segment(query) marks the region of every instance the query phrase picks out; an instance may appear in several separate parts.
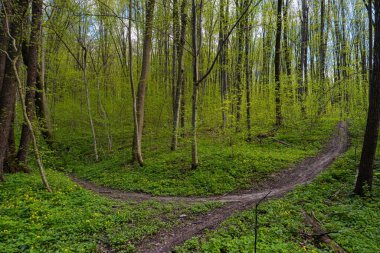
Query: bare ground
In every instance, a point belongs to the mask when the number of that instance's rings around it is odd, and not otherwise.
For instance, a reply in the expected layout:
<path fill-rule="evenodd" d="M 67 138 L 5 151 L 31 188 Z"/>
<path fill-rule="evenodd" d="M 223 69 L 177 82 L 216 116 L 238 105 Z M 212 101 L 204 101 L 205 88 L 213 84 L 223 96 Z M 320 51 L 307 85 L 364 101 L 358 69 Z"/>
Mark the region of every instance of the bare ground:
<path fill-rule="evenodd" d="M 140 243 L 137 247 L 137 252 L 150 252 L 154 253 L 169 252 L 176 246 L 193 237 L 202 234 L 205 229 L 215 229 L 221 222 L 237 212 L 249 209 L 259 200 L 270 192 L 269 198 L 280 197 L 292 190 L 298 185 L 306 184 L 312 181 L 318 174 L 329 166 L 336 158 L 347 150 L 349 143 L 347 124 L 344 122 L 339 122 L 334 133 L 326 145 L 318 155 L 314 157 L 307 158 L 298 164 L 290 168 L 274 174 L 267 179 L 260 187 L 238 193 L 219 196 L 203 197 L 168 197 L 152 196 L 148 194 L 126 192 L 99 186 L 72 176 L 71 177 L 74 182 L 87 189 L 109 198 L 125 201 L 138 201 L 153 200 L 171 202 L 183 202 L 188 203 L 214 201 L 219 201 L 225 203 L 222 207 L 211 211 L 207 214 L 201 215 L 194 219 L 190 220 L 184 220 L 180 225 L 169 230 L 161 231 L 160 233 L 147 238 Z"/>

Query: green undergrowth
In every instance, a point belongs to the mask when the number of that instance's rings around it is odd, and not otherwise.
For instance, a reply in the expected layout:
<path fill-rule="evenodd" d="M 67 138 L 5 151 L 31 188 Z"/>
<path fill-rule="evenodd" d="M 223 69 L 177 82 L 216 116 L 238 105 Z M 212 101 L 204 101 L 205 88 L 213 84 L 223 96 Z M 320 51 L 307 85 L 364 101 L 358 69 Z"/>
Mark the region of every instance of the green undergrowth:
<path fill-rule="evenodd" d="M 129 165 L 130 155 L 130 146 L 121 145 L 111 156 L 103 156 L 101 161 L 97 163 L 85 160 L 86 155 L 78 150 L 71 150 L 64 153 L 66 164 L 62 166 L 80 177 L 101 185 L 129 191 L 144 192 L 156 195 L 173 195 L 182 196 L 211 195 L 222 194 L 250 187 L 264 178 L 269 174 L 292 165 L 303 158 L 317 153 L 331 134 L 337 121 L 332 119 L 313 122 L 305 121 L 298 124 L 286 126 L 272 136 L 259 139 L 256 135 L 269 133 L 271 129 L 254 128 L 254 141 L 246 142 L 243 136 L 232 133 L 220 133 L 212 131 L 202 130 L 199 139 L 199 150 L 200 164 L 197 169 L 191 169 L 191 147 L 190 138 L 180 139 L 180 145 L 177 151 L 170 151 L 169 145 L 170 137 L 157 135 L 153 138 L 148 134 L 144 138 L 144 145 L 143 150 L 145 162 L 143 167 Z M 77 143 L 70 147 L 78 147 Z M 91 149 L 86 151 L 91 153 Z"/>
<path fill-rule="evenodd" d="M 221 204 L 211 203 L 189 205 L 162 203 L 150 201 L 139 203 L 127 203 L 108 200 L 81 188 L 69 180 L 64 174 L 48 170 L 48 178 L 54 192 L 49 194 L 43 187 L 38 173 L 6 175 L 6 182 L 0 184 L 0 252 L 95 252 L 101 248 L 111 248 L 121 252 L 134 252 L 135 243 L 152 234 L 181 222 L 180 216 L 184 214 L 190 218 L 194 215 L 207 212 Z"/>
<path fill-rule="evenodd" d="M 373 195 L 363 199 L 352 194 L 358 160 L 358 154 L 353 146 L 345 155 L 340 158 L 326 171 L 319 175 L 315 181 L 309 185 L 299 187 L 284 198 L 263 203 L 259 207 L 259 213 L 258 252 L 332 252 L 329 248 L 316 242 L 315 237 L 309 235 L 315 235 L 311 228 L 305 225 L 303 215 L 303 210 L 316 217 L 323 229 L 340 245 L 348 252 L 357 253 L 371 253 L 380 252 L 380 182 L 379 173 L 380 161 L 377 162 Z M 188 241 L 182 246 L 177 248 L 177 252 L 183 253 L 188 252 L 253 252 L 254 242 L 255 209 L 251 210 L 235 215 L 224 222 L 217 231 L 210 231 L 202 238 L 194 238 Z"/>

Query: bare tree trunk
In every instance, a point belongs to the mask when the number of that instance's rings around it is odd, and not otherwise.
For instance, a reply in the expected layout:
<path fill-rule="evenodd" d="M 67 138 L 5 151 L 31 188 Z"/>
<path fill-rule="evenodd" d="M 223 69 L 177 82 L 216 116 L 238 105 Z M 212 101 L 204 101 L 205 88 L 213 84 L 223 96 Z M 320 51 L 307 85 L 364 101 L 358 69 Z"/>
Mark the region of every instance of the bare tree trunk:
<path fill-rule="evenodd" d="M 325 79 L 325 71 L 326 65 L 325 67 L 326 55 L 326 51 L 327 47 L 326 42 L 326 38 L 325 33 L 326 35 L 325 26 L 325 0 L 321 0 L 320 13 L 321 17 L 320 18 L 320 27 L 319 56 L 319 60 L 320 64 L 319 71 L 319 78 L 322 83 Z"/>
<path fill-rule="evenodd" d="M 142 67 L 141 74 L 138 86 L 137 96 L 136 103 L 136 111 L 137 115 L 138 131 L 135 131 L 133 145 L 133 161 L 138 161 L 142 166 L 142 158 L 140 162 L 139 160 L 139 156 L 142 157 L 141 145 L 139 150 L 134 144 L 142 143 L 142 136 L 144 120 L 144 113 L 145 97 L 147 86 L 148 77 L 151 57 L 152 41 L 152 33 L 153 17 L 155 4 L 155 0 L 148 0 L 146 10 L 145 30 L 144 35 L 143 48 Z"/>
<path fill-rule="evenodd" d="M 326 7 L 325 0 L 321 0 L 320 5 L 321 3 L 320 10 L 320 28 L 319 33 L 320 31 L 319 38 L 319 74 L 318 78 L 321 92 L 325 93 L 326 87 L 325 83 L 326 73 L 325 74 L 326 66 L 326 60 L 327 42 L 327 38 L 326 36 L 327 32 L 325 28 L 325 19 Z M 318 110 L 318 115 L 320 115 L 325 112 L 325 110 L 324 106 L 325 102 L 323 101 L 319 101 Z"/>
<path fill-rule="evenodd" d="M 275 94 L 276 116 L 276 123 L 275 123 L 277 127 L 281 126 L 283 121 L 281 109 L 281 91 L 280 76 L 280 72 L 281 68 L 280 68 L 281 46 L 281 42 L 282 20 L 282 0 L 278 0 L 277 11 L 277 26 L 276 35 L 275 56 L 275 61 L 274 59 L 275 67 L 275 83 L 276 85 L 275 90 Z"/>
<path fill-rule="evenodd" d="M 368 10 L 367 8 L 368 13 L 369 23 L 368 22 L 369 34 L 369 47 L 368 52 L 369 50 L 368 61 L 368 71 L 369 81 L 372 76 L 373 64 L 373 27 L 372 10 L 373 0 L 368 0 Z"/>
<path fill-rule="evenodd" d="M 235 81 L 235 85 L 234 85 L 236 97 L 236 131 L 239 132 L 241 131 L 240 123 L 241 119 L 242 94 L 242 80 L 241 76 L 243 52 L 243 22 L 238 23 L 237 32 L 237 56 L 235 66 L 235 75 L 236 73 Z M 238 18 L 243 10 L 242 4 L 242 2 L 236 1 L 236 12 Z"/>
<path fill-rule="evenodd" d="M 15 111 L 13 114 L 10 131 L 9 130 L 8 145 L 6 152 L 4 162 L 4 172 L 7 173 L 16 173 L 22 171 L 27 172 L 25 173 L 30 172 L 27 168 L 19 166 L 18 165 L 16 161 L 16 147 L 14 131 L 14 125 Z"/>
<path fill-rule="evenodd" d="M 7 58 L 5 52 L 7 51 L 8 45 L 8 37 L 7 32 L 6 19 L 2 17 L 6 14 L 3 13 L 4 9 L 4 7 L 3 7 L 0 12 L 1 21 L 0 26 L 0 92 L 1 92 L 3 84 L 3 82 L 5 74 L 5 67 Z"/>
<path fill-rule="evenodd" d="M 176 88 L 174 105 L 173 124 L 172 142 L 171 149 L 175 151 L 177 147 L 178 135 L 178 131 L 181 101 L 181 98 L 183 86 L 184 73 L 183 54 L 183 50 L 185 43 L 186 30 L 187 20 L 186 8 L 187 4 L 187 0 L 183 0 L 181 6 L 181 28 L 179 42 L 177 49 L 177 58 L 178 62 L 177 81 Z"/>
<path fill-rule="evenodd" d="M 33 122 L 35 117 L 35 103 L 36 85 L 38 70 L 38 60 L 41 30 L 42 14 L 42 0 L 34 0 L 32 4 L 32 15 L 31 26 L 30 39 L 28 48 L 27 63 L 27 79 L 25 101 L 26 110 L 29 122 Z M 19 148 L 17 155 L 17 159 L 20 166 L 27 167 L 27 160 L 29 151 L 29 147 L 31 140 L 31 131 L 28 126 L 26 122 L 23 122 L 22 130 Z"/>
<path fill-rule="evenodd" d="M 185 121 L 186 105 L 185 91 L 186 85 L 186 80 L 185 76 L 182 81 L 183 81 L 182 83 L 181 98 L 181 102 L 180 117 L 182 133 L 182 136 L 184 136 Z"/>
<path fill-rule="evenodd" d="M 301 47 L 300 68 L 300 72 L 301 70 L 299 81 L 298 93 L 299 101 L 301 105 L 301 111 L 304 117 L 306 116 L 305 97 L 307 92 L 308 80 L 308 68 L 307 70 L 308 62 L 308 7 L 307 2 L 306 0 L 302 0 L 302 7 L 301 30 Z"/>
<path fill-rule="evenodd" d="M 287 78 L 290 79 L 291 77 L 291 63 L 290 54 L 291 52 L 289 46 L 289 37 L 288 39 L 289 28 L 288 13 L 291 0 L 287 0 L 285 5 L 284 8 L 283 20 L 284 26 L 283 37 L 284 43 L 283 41 L 284 47 L 284 57 L 286 69 Z"/>
<path fill-rule="evenodd" d="M 250 86 L 251 80 L 251 72 L 252 72 L 250 64 L 250 42 L 251 34 L 250 32 L 251 30 L 249 26 L 249 19 L 246 15 L 243 26 L 245 26 L 245 64 L 246 86 L 246 102 L 247 124 L 247 141 L 251 142 L 252 138 L 251 127 L 251 90 Z M 244 6 L 247 6 L 248 2 L 246 0 Z"/>
<path fill-rule="evenodd" d="M 373 58 L 373 67 L 372 76 L 370 79 L 370 84 L 369 105 L 366 130 L 364 138 L 363 147 L 358 172 L 355 189 L 355 194 L 363 195 L 365 191 L 365 187 L 368 187 L 368 191 L 372 189 L 373 173 L 373 164 L 377 146 L 380 116 L 380 0 L 374 0 L 375 20 L 375 26 Z"/>
<path fill-rule="evenodd" d="M 3 10 L 6 10 L 4 17 L 7 21 L 6 32 L 7 35 L 11 35 L 13 39 L 9 42 L 7 54 L 7 60 L 6 60 L 4 73 L 8 73 L 4 76 L 2 88 L 0 94 L 0 181 L 4 180 L 3 174 L 4 170 L 3 166 L 6 152 L 8 147 L 8 141 L 11 128 L 16 98 L 17 88 L 16 72 L 13 66 L 13 61 L 17 61 L 21 51 L 14 47 L 13 43 L 14 41 L 17 46 L 20 41 L 22 32 L 21 27 L 22 22 L 24 22 L 24 15 L 28 5 L 26 0 L 12 1 L 3 1 Z"/>
<path fill-rule="evenodd" d="M 173 37 L 172 60 L 172 105 L 173 115 L 175 114 L 176 88 L 177 80 L 176 82 L 177 72 L 177 55 L 179 44 L 178 46 L 179 40 L 179 32 L 178 11 L 178 0 L 173 0 L 173 25 L 172 29 Z"/>
<path fill-rule="evenodd" d="M 139 137 L 138 139 L 139 134 L 139 130 L 137 114 L 137 106 L 135 90 L 134 86 L 133 71 L 133 59 L 132 36 L 132 21 L 133 20 L 129 19 L 128 34 L 128 42 L 129 52 L 128 57 L 129 73 L 131 89 L 132 97 L 133 108 L 133 113 L 134 135 L 133 142 L 132 159 L 133 161 L 137 161 L 140 165 L 143 165 L 142 153 L 141 148 L 141 143 Z M 133 0 L 130 0 L 129 5 L 129 15 L 132 16 L 132 12 L 133 12 L 132 8 Z"/>
<path fill-rule="evenodd" d="M 223 41 L 225 38 L 225 31 L 227 27 L 228 5 L 226 5 L 225 0 L 221 0 L 220 5 L 219 22 L 220 24 L 218 48 L 223 47 L 221 54 L 219 61 L 220 67 L 220 85 L 221 95 L 222 117 L 222 128 L 225 129 L 227 125 L 227 120 L 228 114 L 227 105 L 228 87 L 227 64 L 228 47 L 227 43 L 223 46 Z"/>
<path fill-rule="evenodd" d="M 197 45 L 198 41 L 197 36 L 197 7 L 196 0 L 192 0 L 192 42 L 193 50 L 192 48 L 193 58 L 193 63 L 192 61 L 193 69 L 193 81 L 192 104 L 192 167 L 193 169 L 197 168 L 198 164 L 198 160 L 197 137 L 197 111 L 198 89 L 198 75 L 199 71 L 198 70 L 198 49 Z"/>

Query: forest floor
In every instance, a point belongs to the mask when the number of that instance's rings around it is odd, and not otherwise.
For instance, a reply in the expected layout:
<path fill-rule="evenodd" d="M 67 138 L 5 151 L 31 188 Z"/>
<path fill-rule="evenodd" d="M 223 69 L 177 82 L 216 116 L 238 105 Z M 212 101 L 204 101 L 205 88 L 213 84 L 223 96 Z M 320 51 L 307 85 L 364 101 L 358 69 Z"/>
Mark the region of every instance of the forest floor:
<path fill-rule="evenodd" d="M 316 234 L 305 221 L 304 212 L 316 218 L 327 235 L 349 253 L 367 253 L 380 252 L 380 177 L 380 160 L 375 161 L 374 191 L 364 199 L 352 194 L 359 158 L 363 126 L 362 122 L 349 120 L 350 147 L 344 154 L 340 155 L 348 146 L 347 126 L 344 122 L 336 126 L 338 118 L 327 118 L 316 122 L 306 121 L 299 124 L 289 124 L 275 134 L 274 139 L 284 141 L 287 145 L 269 138 L 248 143 L 242 138 L 203 132 L 200 144 L 201 166 L 195 170 L 190 170 L 188 157 L 190 143 L 183 143 L 179 151 L 169 152 L 165 141 L 167 136 L 147 133 L 145 148 L 146 166 L 134 168 L 124 162 L 128 159 L 128 140 L 119 143 L 107 157 L 103 152 L 102 160 L 95 163 L 86 147 L 91 146 L 85 139 L 60 139 L 63 148 L 55 154 L 46 153 L 47 175 L 54 193 L 46 193 L 36 169 L 30 174 L 6 174 L 6 182 L 0 184 L 0 252 L 161 252 L 171 249 L 178 253 L 209 252 L 252 252 L 256 239 L 259 253 L 285 252 L 299 253 L 306 252 L 319 253 L 332 251 L 325 245 L 320 243 Z M 257 211 L 253 205 L 270 191 L 269 199 L 261 204 Z M 258 217 L 258 236 L 256 237 L 254 227 L 257 212 Z M 265 132 L 269 129 L 257 128 L 254 135 Z M 66 175 L 76 175 L 72 179 Z"/>
<path fill-rule="evenodd" d="M 158 201 L 189 203 L 213 201 L 219 201 L 225 204 L 221 207 L 216 209 L 206 214 L 202 214 L 195 218 L 185 219 L 179 225 L 156 234 L 143 240 L 137 248 L 137 252 L 168 252 L 185 241 L 190 239 L 195 236 L 200 234 L 206 229 L 215 229 L 221 222 L 237 212 L 249 209 L 256 203 L 268 195 L 268 198 L 273 198 L 280 197 L 293 189 L 298 185 L 309 183 L 322 171 L 328 167 L 336 158 L 347 150 L 349 144 L 347 124 L 344 122 L 339 122 L 333 135 L 326 145 L 318 155 L 306 159 L 292 167 L 274 174 L 259 185 L 256 185 L 253 189 L 245 190 L 231 194 L 226 194 L 221 196 L 199 197 L 191 197 L 153 196 L 148 194 L 128 192 L 105 187 L 71 176 L 72 180 L 87 189 L 107 197 L 118 200 L 137 201 L 153 200 Z"/>

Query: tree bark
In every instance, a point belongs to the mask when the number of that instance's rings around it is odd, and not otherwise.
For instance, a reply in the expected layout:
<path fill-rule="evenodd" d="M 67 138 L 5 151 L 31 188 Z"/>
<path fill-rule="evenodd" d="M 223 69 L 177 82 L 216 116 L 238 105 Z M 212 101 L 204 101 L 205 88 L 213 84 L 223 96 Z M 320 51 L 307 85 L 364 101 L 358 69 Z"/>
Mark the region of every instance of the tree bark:
<path fill-rule="evenodd" d="M 139 161 L 139 155 L 141 159 L 140 165 L 142 165 L 142 151 L 140 146 L 140 151 L 135 145 L 137 142 L 142 143 L 142 136 L 144 120 L 144 115 L 145 97 L 149 72 L 151 56 L 152 42 L 152 32 L 153 18 L 155 4 L 155 0 L 148 0 L 146 10 L 146 19 L 143 46 L 143 52 L 142 61 L 141 74 L 139 82 L 138 87 L 136 102 L 136 108 L 138 128 L 134 135 L 133 148 L 133 161 Z"/>
<path fill-rule="evenodd" d="M 141 143 L 139 137 L 138 139 L 139 133 L 139 128 L 137 114 L 137 102 L 134 85 L 133 70 L 133 59 L 132 36 L 132 21 L 133 20 L 129 19 L 128 34 L 128 51 L 129 49 L 128 60 L 129 74 L 131 90 L 132 98 L 132 105 L 134 133 L 132 153 L 132 161 L 136 161 L 141 165 L 143 165 L 142 153 L 141 148 Z M 129 14 L 132 18 L 133 8 L 133 0 L 130 0 L 129 5 Z"/>
<path fill-rule="evenodd" d="M 276 121 L 275 125 L 278 127 L 282 125 L 283 117 L 282 119 L 281 104 L 281 91 L 280 76 L 280 72 L 281 68 L 280 68 L 281 46 L 281 42 L 282 20 L 282 0 L 278 0 L 277 9 L 277 26 L 276 35 L 275 54 L 275 58 L 274 62 L 275 66 L 275 99 L 276 117 Z"/>
<path fill-rule="evenodd" d="M 242 96 L 242 76 L 241 78 L 242 70 L 243 46 L 243 22 L 239 22 L 237 29 L 237 56 L 235 66 L 235 85 L 236 102 L 236 132 L 240 132 L 241 130 L 240 124 L 241 118 Z M 242 3 L 243 5 L 242 0 L 240 1 L 236 1 L 236 7 L 237 19 L 241 14 L 243 10 Z"/>
<path fill-rule="evenodd" d="M 198 44 L 197 33 L 198 29 L 197 24 L 197 7 L 196 0 L 192 0 L 192 50 L 193 58 L 192 62 L 193 72 L 193 80 L 192 103 L 192 167 L 193 169 L 197 168 L 198 164 L 198 159 L 197 138 L 197 111 L 198 89 L 198 77 L 199 73 L 198 68 Z"/>
<path fill-rule="evenodd" d="M 326 65 L 325 67 L 326 53 L 327 46 L 326 43 L 326 38 L 325 33 L 326 35 L 325 28 L 325 0 L 321 0 L 320 5 L 321 3 L 320 10 L 320 27 L 319 56 L 319 60 L 320 64 L 319 71 L 319 79 L 322 83 L 325 79 L 325 71 Z"/>
<path fill-rule="evenodd" d="M 183 0 L 181 6 L 181 24 L 179 41 L 177 49 L 177 58 L 178 62 L 177 66 L 178 68 L 177 73 L 175 99 L 174 103 L 173 122 L 173 127 L 172 140 L 171 149 L 176 151 L 178 139 L 178 131 L 180 111 L 182 93 L 183 85 L 184 74 L 183 53 L 184 49 L 186 32 L 187 18 L 186 10 L 187 6 L 187 0 Z"/>
<path fill-rule="evenodd" d="M 19 48 L 15 48 L 11 41 L 9 41 L 7 54 L 8 54 L 5 66 L 5 74 L 1 91 L 0 94 L 0 181 L 4 180 L 3 172 L 4 172 L 3 168 L 6 151 L 8 147 L 8 141 L 11 128 L 14 110 L 14 106 L 16 101 L 17 85 L 16 75 L 13 65 L 13 61 L 18 59 L 20 52 Z M 26 12 L 28 4 L 27 5 L 28 0 L 21 0 L 17 1 L 4 1 L 3 8 L 6 8 L 7 15 L 4 17 L 8 22 L 7 32 L 13 37 L 17 45 L 19 45 L 22 33 L 21 26 L 22 22 L 24 22 L 24 16 Z"/>
<path fill-rule="evenodd" d="M 30 39 L 28 47 L 27 62 L 27 79 L 26 88 L 25 103 L 27 114 L 29 121 L 33 122 L 35 117 L 35 103 L 36 85 L 38 70 L 38 61 L 40 38 L 41 31 L 42 13 L 42 0 L 34 0 L 32 3 L 32 13 L 31 26 Z M 19 165 L 23 167 L 27 167 L 27 161 L 29 152 L 29 148 L 31 141 L 31 132 L 26 122 L 23 122 L 21 136 L 17 158 Z"/>
<path fill-rule="evenodd" d="M 227 104 L 226 102 L 228 98 L 228 76 L 227 71 L 228 45 L 226 42 L 223 46 L 223 41 L 225 38 L 225 31 L 227 28 L 228 6 L 226 6 L 225 0 L 220 0 L 219 23 L 219 37 L 218 48 L 223 47 L 220 57 L 219 59 L 220 69 L 220 85 L 221 95 L 222 117 L 222 128 L 225 129 L 227 125 L 228 112 L 227 108 Z"/>
<path fill-rule="evenodd" d="M 247 141 L 251 141 L 252 139 L 251 126 L 251 89 L 250 84 L 252 79 L 251 77 L 252 71 L 250 61 L 250 46 L 251 30 L 249 26 L 249 20 L 248 15 L 247 15 L 244 20 L 245 21 L 243 27 L 244 25 L 245 35 L 245 69 L 246 81 L 246 105 L 247 127 Z M 246 6 L 250 3 L 246 0 L 243 5 Z"/>
<path fill-rule="evenodd" d="M 285 5 L 284 7 L 283 20 L 284 26 L 283 33 L 283 37 L 284 43 L 283 41 L 284 47 L 284 58 L 286 70 L 287 78 L 290 79 L 291 77 L 291 60 L 290 55 L 291 51 L 289 47 L 289 40 L 288 36 L 289 30 L 289 23 L 288 16 L 289 8 L 291 1 L 292 0 L 287 0 Z"/>
<path fill-rule="evenodd" d="M 373 64 L 373 27 L 372 10 L 372 6 L 373 0 L 368 0 L 368 15 L 369 21 L 368 25 L 369 31 L 368 33 L 369 37 L 368 62 L 368 73 L 369 81 L 372 76 Z"/>
<path fill-rule="evenodd" d="M 306 0 L 302 0 L 302 7 L 301 30 L 301 45 L 300 68 L 300 72 L 298 92 L 298 96 L 301 107 L 301 111 L 304 117 L 306 116 L 305 97 L 307 92 L 308 80 L 308 7 L 307 2 Z"/>
<path fill-rule="evenodd" d="M 374 46 L 373 55 L 373 67 L 372 76 L 370 80 L 369 105 L 366 128 L 361 156 L 355 188 L 354 192 L 359 195 L 363 195 L 365 192 L 365 187 L 368 187 L 368 191 L 372 189 L 373 173 L 373 164 L 377 146 L 380 117 L 380 0 L 374 0 L 375 20 Z"/>
<path fill-rule="evenodd" d="M 0 92 L 1 92 L 3 84 L 4 77 L 5 75 L 5 66 L 7 58 L 5 51 L 6 52 L 7 51 L 8 41 L 7 29 L 6 24 L 5 13 L 3 13 L 4 7 L 3 7 L 0 12 L 1 23 L 0 26 Z"/>

